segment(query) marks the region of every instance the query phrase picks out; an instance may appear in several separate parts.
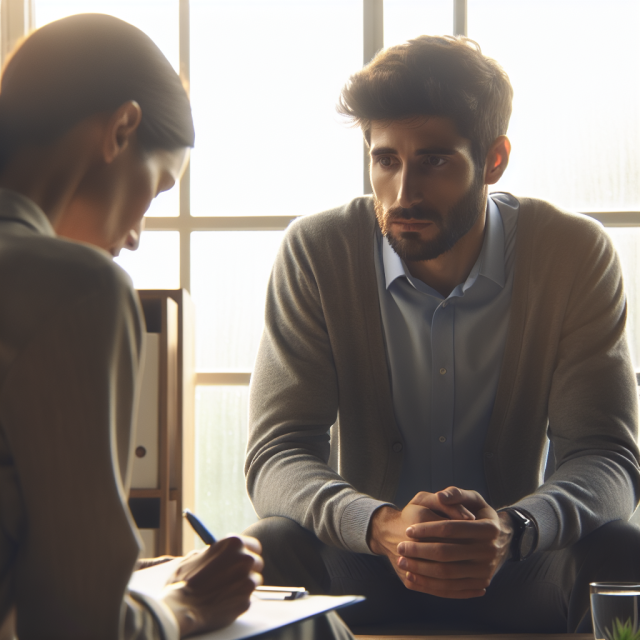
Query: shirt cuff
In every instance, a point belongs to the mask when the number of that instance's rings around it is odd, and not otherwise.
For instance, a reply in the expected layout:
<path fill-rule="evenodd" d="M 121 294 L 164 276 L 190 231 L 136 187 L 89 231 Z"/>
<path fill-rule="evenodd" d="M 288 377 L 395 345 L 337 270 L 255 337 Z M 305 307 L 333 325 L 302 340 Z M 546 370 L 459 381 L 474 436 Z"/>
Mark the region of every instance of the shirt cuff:
<path fill-rule="evenodd" d="M 142 603 L 154 616 L 162 633 L 163 640 L 180 640 L 180 633 L 178 624 L 173 613 L 169 607 L 161 601 L 143 592 L 130 589 L 129 594 L 135 599 Z"/>
<path fill-rule="evenodd" d="M 523 510 L 535 520 L 538 531 L 538 538 L 536 548 L 536 552 L 549 550 L 556 539 L 557 539 L 560 526 L 559 520 L 553 506 L 542 496 L 530 495 L 510 506 L 510 507 Z"/>
<path fill-rule="evenodd" d="M 387 502 L 383 502 L 367 496 L 363 496 L 358 498 L 349 504 L 343 512 L 340 523 L 340 532 L 344 545 L 348 550 L 353 552 L 373 555 L 367 543 L 367 534 L 371 517 L 376 510 L 383 506 L 389 506 L 395 508 L 393 504 Z"/>

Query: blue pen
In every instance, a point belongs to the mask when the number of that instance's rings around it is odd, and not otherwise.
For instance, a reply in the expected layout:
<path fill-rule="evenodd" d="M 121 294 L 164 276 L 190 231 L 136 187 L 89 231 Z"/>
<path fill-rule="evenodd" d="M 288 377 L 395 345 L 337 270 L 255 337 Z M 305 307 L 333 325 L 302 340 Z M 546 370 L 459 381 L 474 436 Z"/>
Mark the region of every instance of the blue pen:
<path fill-rule="evenodd" d="M 216 543 L 216 539 L 198 517 L 186 508 L 183 512 L 183 514 L 191 526 L 205 544 L 211 545 Z"/>

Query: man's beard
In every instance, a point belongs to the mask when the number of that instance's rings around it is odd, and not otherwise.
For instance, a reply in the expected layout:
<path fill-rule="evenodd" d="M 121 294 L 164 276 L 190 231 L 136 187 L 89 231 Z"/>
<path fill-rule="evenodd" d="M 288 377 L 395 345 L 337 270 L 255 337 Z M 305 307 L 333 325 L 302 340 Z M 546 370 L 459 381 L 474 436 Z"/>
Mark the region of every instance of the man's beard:
<path fill-rule="evenodd" d="M 444 216 L 436 210 L 419 206 L 409 208 L 393 207 L 386 212 L 379 200 L 374 198 L 375 212 L 382 234 L 386 236 L 391 247 L 405 261 L 421 261 L 432 260 L 453 248 L 457 241 L 473 227 L 482 211 L 484 203 L 484 184 L 481 171 L 479 175 L 459 201 L 450 208 L 448 215 Z M 436 236 L 427 240 L 420 239 L 420 232 L 405 231 L 394 237 L 390 232 L 394 220 L 409 220 L 433 222 L 439 230 Z"/>

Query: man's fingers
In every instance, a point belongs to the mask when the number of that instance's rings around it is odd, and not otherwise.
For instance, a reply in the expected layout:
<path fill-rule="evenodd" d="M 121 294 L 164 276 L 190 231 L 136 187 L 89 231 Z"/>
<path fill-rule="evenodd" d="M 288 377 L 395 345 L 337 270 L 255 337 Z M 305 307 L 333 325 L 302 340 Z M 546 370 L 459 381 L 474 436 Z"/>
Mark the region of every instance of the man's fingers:
<path fill-rule="evenodd" d="M 499 523 L 486 519 L 481 520 L 470 521 L 458 520 L 445 520 L 417 523 L 407 528 L 406 532 L 409 537 L 415 539 L 432 539 L 436 538 L 440 539 L 475 540 L 489 540 L 495 538 L 499 535 Z"/>
<path fill-rule="evenodd" d="M 438 513 L 428 507 L 416 502 L 410 502 L 405 508 L 402 513 L 402 518 L 407 524 L 411 524 L 419 522 L 429 522 L 450 519 L 446 515 Z"/>
<path fill-rule="evenodd" d="M 435 494 L 442 503 L 448 505 L 461 504 L 467 507 L 474 512 L 487 506 L 487 503 L 481 495 L 475 491 L 469 490 L 464 490 L 457 487 L 448 487 L 447 489 L 440 491 Z"/>
<path fill-rule="evenodd" d="M 489 572 L 487 565 L 482 563 L 466 562 L 455 562 L 445 563 L 421 560 L 401 556 L 398 560 L 397 564 L 399 568 L 413 574 L 437 579 L 446 580 L 477 579 L 479 580 L 486 579 Z"/>
<path fill-rule="evenodd" d="M 454 581 L 433 579 L 411 573 L 407 573 L 404 581 L 405 585 L 408 589 L 421 592 L 440 597 L 454 599 L 466 599 L 485 596 L 486 591 L 486 581 L 482 580 L 466 580 Z"/>
<path fill-rule="evenodd" d="M 493 545 L 474 542 L 466 544 L 442 542 L 416 542 L 404 541 L 397 546 L 398 556 L 441 563 L 470 562 L 490 562 L 495 555 Z"/>
<path fill-rule="evenodd" d="M 466 506 L 453 500 L 443 501 L 439 498 L 439 494 L 424 492 L 420 492 L 411 500 L 410 504 L 425 508 L 436 514 L 449 519 L 475 520 L 475 516 Z M 424 521 L 431 520 L 434 518 L 426 518 L 415 521 Z"/>

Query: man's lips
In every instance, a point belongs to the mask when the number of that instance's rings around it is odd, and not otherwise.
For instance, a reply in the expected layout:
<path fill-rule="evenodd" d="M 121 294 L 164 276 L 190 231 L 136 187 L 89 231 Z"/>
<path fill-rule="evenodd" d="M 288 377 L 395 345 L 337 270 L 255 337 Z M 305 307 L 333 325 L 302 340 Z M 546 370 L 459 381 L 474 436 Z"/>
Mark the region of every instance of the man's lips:
<path fill-rule="evenodd" d="M 390 222 L 395 227 L 400 231 L 405 232 L 416 232 L 421 231 L 425 229 L 429 226 L 435 224 L 431 221 L 426 221 L 410 219 L 409 220 L 401 219 L 397 219 Z"/>

